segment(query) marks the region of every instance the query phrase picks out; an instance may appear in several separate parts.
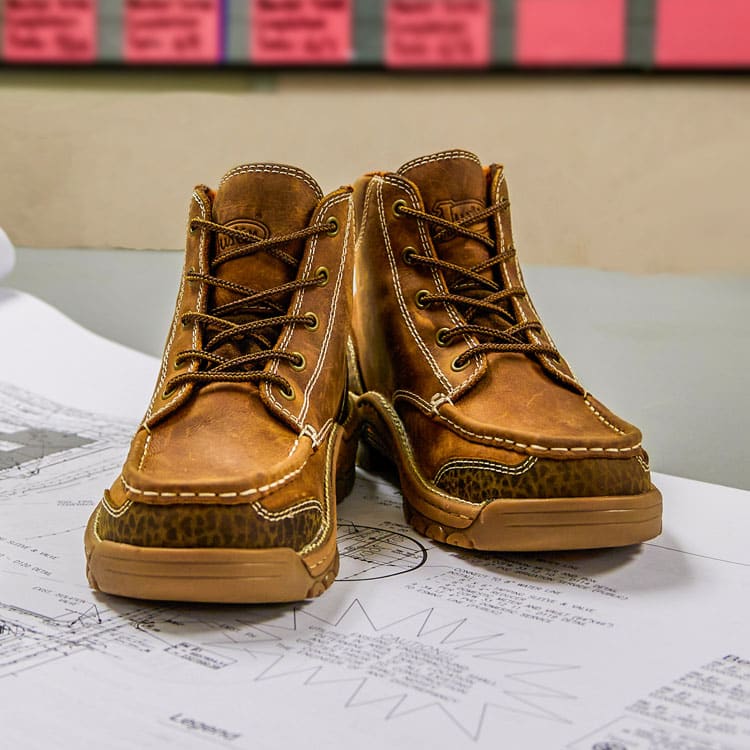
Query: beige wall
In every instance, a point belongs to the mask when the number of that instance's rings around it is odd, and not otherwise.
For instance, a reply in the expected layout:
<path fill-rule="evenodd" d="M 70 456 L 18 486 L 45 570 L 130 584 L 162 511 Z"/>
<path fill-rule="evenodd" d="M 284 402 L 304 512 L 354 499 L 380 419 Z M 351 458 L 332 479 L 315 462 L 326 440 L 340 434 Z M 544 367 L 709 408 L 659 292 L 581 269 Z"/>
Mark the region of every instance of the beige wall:
<path fill-rule="evenodd" d="M 750 271 L 750 203 L 746 182 L 750 169 L 750 83 L 746 78 L 618 77 L 413 77 L 350 73 L 261 75 L 245 73 L 57 73 L 0 71 L 0 223 L 21 246 L 180 248 L 190 190 L 196 182 L 215 184 L 225 170 L 244 161 L 271 160 L 295 164 L 308 170 L 329 190 L 370 169 L 390 169 L 415 156 L 455 145 L 474 150 L 485 160 L 507 164 L 518 245 L 525 263 L 569 264 L 638 271 Z"/>

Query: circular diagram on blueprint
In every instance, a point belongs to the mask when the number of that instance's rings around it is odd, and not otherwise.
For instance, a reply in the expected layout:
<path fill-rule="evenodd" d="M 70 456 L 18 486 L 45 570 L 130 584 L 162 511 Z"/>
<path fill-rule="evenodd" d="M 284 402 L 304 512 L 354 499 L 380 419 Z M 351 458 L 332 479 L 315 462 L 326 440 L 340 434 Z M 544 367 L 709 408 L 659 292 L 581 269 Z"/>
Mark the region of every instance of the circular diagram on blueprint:
<path fill-rule="evenodd" d="M 360 525 L 351 522 L 341 521 L 338 528 L 338 542 L 340 557 L 340 570 L 337 581 L 361 581 L 381 579 L 410 572 L 422 566 L 427 558 L 427 549 L 417 540 L 405 534 L 387 529 Z"/>

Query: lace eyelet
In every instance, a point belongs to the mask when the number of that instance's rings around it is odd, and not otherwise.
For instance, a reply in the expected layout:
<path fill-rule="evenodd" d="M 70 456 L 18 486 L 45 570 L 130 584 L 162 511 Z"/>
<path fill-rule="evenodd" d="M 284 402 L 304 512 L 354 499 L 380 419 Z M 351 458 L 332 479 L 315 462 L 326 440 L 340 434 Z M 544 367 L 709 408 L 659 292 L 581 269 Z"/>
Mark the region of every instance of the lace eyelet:
<path fill-rule="evenodd" d="M 431 293 L 425 289 L 421 289 L 416 292 L 415 297 L 415 303 L 417 307 L 421 309 L 425 309 L 430 303 L 424 301 L 425 297 Z"/>
<path fill-rule="evenodd" d="M 161 395 L 161 399 L 164 400 L 168 400 L 174 393 L 176 389 L 177 388 L 171 387 L 173 388 L 166 388 L 162 391 Z"/>
<path fill-rule="evenodd" d="M 293 370 L 297 371 L 301 371 L 305 369 L 306 365 L 306 359 L 302 353 L 296 351 L 292 353 L 296 359 L 296 363 L 294 360 L 290 360 L 290 366 Z"/>
<path fill-rule="evenodd" d="M 446 347 L 450 345 L 450 342 L 446 338 L 446 334 L 450 333 L 450 329 L 446 327 L 442 327 L 436 331 L 435 337 L 437 345 L 441 347 Z"/>
<path fill-rule="evenodd" d="M 395 216 L 400 218 L 403 214 L 400 210 L 401 208 L 406 206 L 407 202 L 403 199 L 397 199 L 392 205 L 392 211 Z"/>
<path fill-rule="evenodd" d="M 194 234 L 197 230 L 197 226 L 194 222 L 194 220 L 189 221 L 189 228 L 188 226 L 189 232 L 190 234 Z"/>
<path fill-rule="evenodd" d="M 466 358 L 464 362 L 460 364 L 457 364 L 460 359 L 461 359 L 461 355 L 458 355 L 451 363 L 451 369 L 455 372 L 460 372 L 464 370 L 469 366 L 470 362 L 470 358 Z"/>
<path fill-rule="evenodd" d="M 413 259 L 417 254 L 416 249 L 412 246 L 406 246 L 402 251 L 401 256 L 404 263 L 408 265 L 414 265 Z"/>
<path fill-rule="evenodd" d="M 186 365 L 187 360 L 175 360 L 173 364 L 173 369 L 177 371 L 182 370 Z"/>
<path fill-rule="evenodd" d="M 317 269 L 315 274 L 319 281 L 319 286 L 326 286 L 329 280 L 329 270 L 326 266 L 322 266 Z"/>
<path fill-rule="evenodd" d="M 318 317 L 315 313 L 309 312 L 305 314 L 306 321 L 304 324 L 307 329 L 311 331 L 317 330 L 319 326 L 319 321 Z"/>
<path fill-rule="evenodd" d="M 284 399 L 291 401 L 295 399 L 295 392 L 294 388 L 291 384 L 287 384 L 287 387 L 281 386 L 280 385 L 279 392 Z"/>
<path fill-rule="evenodd" d="M 326 233 L 330 236 L 336 236 L 339 231 L 339 222 L 335 217 L 331 216 L 325 221 L 330 227 Z"/>

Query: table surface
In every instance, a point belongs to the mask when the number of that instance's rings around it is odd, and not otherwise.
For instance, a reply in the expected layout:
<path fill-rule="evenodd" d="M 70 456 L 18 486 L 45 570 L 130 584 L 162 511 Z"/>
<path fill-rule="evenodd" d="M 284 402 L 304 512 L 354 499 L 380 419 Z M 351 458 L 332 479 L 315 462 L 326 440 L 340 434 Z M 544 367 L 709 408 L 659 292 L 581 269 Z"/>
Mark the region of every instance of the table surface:
<path fill-rule="evenodd" d="M 584 385 L 607 405 L 642 429 L 654 470 L 750 490 L 750 452 L 746 429 L 750 416 L 747 372 L 750 365 L 750 277 L 648 275 L 642 276 L 580 268 L 528 267 L 525 271 L 528 287 L 546 326 Z M 122 250 L 20 249 L 15 269 L 2 285 L 35 294 L 94 332 L 152 355 L 160 356 L 174 304 L 182 260 L 182 253 Z"/>

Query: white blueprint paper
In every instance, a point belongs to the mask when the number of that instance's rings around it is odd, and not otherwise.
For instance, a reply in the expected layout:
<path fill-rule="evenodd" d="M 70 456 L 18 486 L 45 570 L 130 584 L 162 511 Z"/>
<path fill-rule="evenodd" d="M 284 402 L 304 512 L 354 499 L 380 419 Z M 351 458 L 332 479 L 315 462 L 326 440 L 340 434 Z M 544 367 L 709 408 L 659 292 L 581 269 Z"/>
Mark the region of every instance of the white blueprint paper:
<path fill-rule="evenodd" d="M 79 326 L 53 307 L 28 294 L 0 286 L 0 381 L 18 386 L 70 406 L 119 417 L 135 426 L 144 413 L 155 383 L 159 363 L 156 359 L 105 339 Z"/>
<path fill-rule="evenodd" d="M 279 748 L 292 747 L 413 748 L 507 748 L 518 750 L 746 750 L 750 747 L 750 493 L 656 474 L 665 502 L 665 533 L 651 543 L 616 550 L 525 554 L 473 553 L 431 543 L 403 523 L 397 489 L 381 478 L 361 472 L 353 494 L 339 505 L 339 546 L 343 562 L 337 582 L 320 599 L 295 605 L 253 606 L 179 605 L 120 599 L 90 592 L 85 579 L 82 533 L 89 514 L 118 469 L 153 384 L 157 363 L 89 334 L 31 298 L 4 308 L 0 290 L 0 331 L 13 329 L 12 308 L 80 346 L 91 365 L 78 387 L 63 366 L 46 380 L 24 381 L 23 367 L 0 362 L 0 748 Z M 94 394 L 94 380 L 108 374 Z"/>

